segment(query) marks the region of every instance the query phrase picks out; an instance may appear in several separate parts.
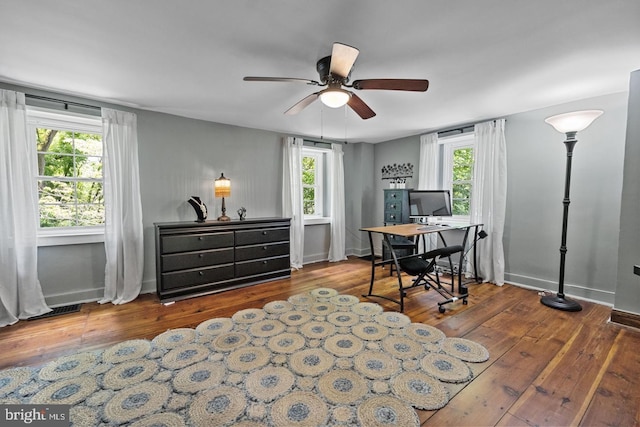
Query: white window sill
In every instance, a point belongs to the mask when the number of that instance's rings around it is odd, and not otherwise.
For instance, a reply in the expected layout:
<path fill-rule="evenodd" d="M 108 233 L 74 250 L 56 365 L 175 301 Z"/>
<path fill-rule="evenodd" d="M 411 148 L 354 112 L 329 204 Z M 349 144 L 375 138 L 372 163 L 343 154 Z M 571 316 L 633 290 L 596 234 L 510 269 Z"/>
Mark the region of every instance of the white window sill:
<path fill-rule="evenodd" d="M 39 247 L 52 246 L 58 246 L 78 244 L 99 243 L 104 242 L 104 228 L 93 228 L 86 230 L 63 230 L 59 229 L 53 230 L 42 230 L 38 233 L 37 244 Z"/>
<path fill-rule="evenodd" d="M 318 217 L 314 218 L 305 218 L 304 221 L 304 226 L 311 225 L 330 224 L 331 222 L 331 218 L 329 217 Z"/>

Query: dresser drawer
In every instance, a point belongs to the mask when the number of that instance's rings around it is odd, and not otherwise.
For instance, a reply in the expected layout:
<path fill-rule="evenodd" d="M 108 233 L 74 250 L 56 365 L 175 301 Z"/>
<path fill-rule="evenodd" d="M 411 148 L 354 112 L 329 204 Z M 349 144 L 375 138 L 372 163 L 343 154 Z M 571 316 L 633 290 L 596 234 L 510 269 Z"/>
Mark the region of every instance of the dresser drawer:
<path fill-rule="evenodd" d="M 169 253 L 195 251 L 229 247 L 233 247 L 234 243 L 234 232 L 222 232 L 220 233 L 211 233 L 193 234 L 174 236 L 162 236 L 161 240 L 162 250 L 163 254 Z"/>
<path fill-rule="evenodd" d="M 162 255 L 162 272 L 165 272 L 195 268 L 229 263 L 233 263 L 234 259 L 234 253 L 233 248 L 227 248 L 223 249 L 219 249 L 195 252 L 179 253 L 166 255 Z"/>
<path fill-rule="evenodd" d="M 163 290 L 182 288 L 233 279 L 234 277 L 234 265 L 232 264 L 218 266 L 184 271 L 171 272 L 162 274 L 162 284 Z"/>
<path fill-rule="evenodd" d="M 272 258 L 259 260 L 239 262 L 236 263 L 236 277 L 250 276 L 273 272 L 280 270 L 288 270 L 290 267 L 290 256 L 285 256 L 283 257 Z"/>
<path fill-rule="evenodd" d="M 402 215 L 398 212 L 385 212 L 384 215 L 384 222 L 387 223 L 402 223 Z"/>
<path fill-rule="evenodd" d="M 403 193 L 407 190 L 399 189 L 397 190 L 386 190 L 384 191 L 385 201 L 385 207 L 387 203 L 387 202 L 391 202 L 396 201 L 400 204 L 403 199 Z"/>
<path fill-rule="evenodd" d="M 236 261 L 244 261 L 262 258 L 266 258 L 287 255 L 290 253 L 289 242 L 284 243 L 273 243 L 269 244 L 245 246 L 236 248 L 235 257 Z"/>
<path fill-rule="evenodd" d="M 253 245 L 263 243 L 289 241 L 289 228 L 284 227 L 282 228 L 269 228 L 254 230 L 250 230 L 236 231 L 235 241 L 236 239 L 236 246 Z"/>

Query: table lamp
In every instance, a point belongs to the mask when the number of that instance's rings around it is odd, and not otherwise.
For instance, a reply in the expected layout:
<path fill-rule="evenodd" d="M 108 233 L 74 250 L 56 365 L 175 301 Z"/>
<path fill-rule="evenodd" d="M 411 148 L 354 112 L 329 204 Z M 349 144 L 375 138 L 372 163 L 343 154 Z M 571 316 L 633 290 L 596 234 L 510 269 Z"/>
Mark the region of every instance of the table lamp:
<path fill-rule="evenodd" d="M 221 173 L 221 176 L 214 181 L 215 197 L 218 198 L 222 198 L 222 215 L 216 219 L 219 221 L 230 221 L 230 217 L 226 216 L 225 197 L 229 197 L 231 193 L 230 187 L 230 180 Z"/>

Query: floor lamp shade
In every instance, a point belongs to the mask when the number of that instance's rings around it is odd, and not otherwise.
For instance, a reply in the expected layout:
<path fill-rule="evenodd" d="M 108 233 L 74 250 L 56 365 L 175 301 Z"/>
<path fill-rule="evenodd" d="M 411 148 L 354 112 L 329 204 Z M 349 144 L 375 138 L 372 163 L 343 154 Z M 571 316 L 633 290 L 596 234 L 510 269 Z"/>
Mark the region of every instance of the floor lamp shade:
<path fill-rule="evenodd" d="M 579 303 L 565 297 L 564 290 L 565 261 L 567 249 L 566 243 L 567 237 L 569 198 L 570 193 L 571 165 L 574 147 L 577 142 L 576 136 L 577 132 L 585 129 L 597 118 L 603 113 L 601 110 L 587 110 L 561 114 L 547 118 L 545 122 L 551 125 L 558 131 L 566 134 L 565 144 L 567 155 L 566 163 L 565 186 L 563 204 L 563 214 L 562 231 L 560 251 L 560 266 L 558 286 L 558 293 L 555 295 L 546 295 L 541 298 L 541 303 L 546 306 L 565 311 L 580 311 L 582 308 Z"/>
<path fill-rule="evenodd" d="M 223 173 L 221 173 L 221 176 L 215 180 L 214 185 L 214 192 L 216 198 L 222 198 L 222 216 L 218 217 L 218 221 L 230 221 L 230 217 L 226 216 L 225 197 L 229 197 L 231 194 L 231 184 L 229 179 L 225 177 Z"/>

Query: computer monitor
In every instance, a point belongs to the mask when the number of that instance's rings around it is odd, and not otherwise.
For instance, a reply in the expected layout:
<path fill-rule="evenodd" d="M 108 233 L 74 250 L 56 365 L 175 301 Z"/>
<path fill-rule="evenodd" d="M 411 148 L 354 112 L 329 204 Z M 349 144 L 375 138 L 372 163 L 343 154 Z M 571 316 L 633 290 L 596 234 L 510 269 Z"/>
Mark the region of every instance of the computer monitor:
<path fill-rule="evenodd" d="M 451 199 L 449 190 L 411 190 L 408 194 L 409 199 L 410 215 L 411 218 L 438 217 L 452 216 Z"/>

